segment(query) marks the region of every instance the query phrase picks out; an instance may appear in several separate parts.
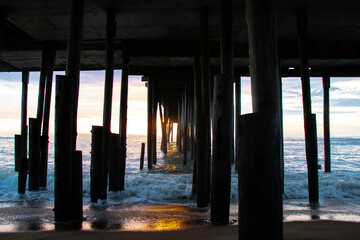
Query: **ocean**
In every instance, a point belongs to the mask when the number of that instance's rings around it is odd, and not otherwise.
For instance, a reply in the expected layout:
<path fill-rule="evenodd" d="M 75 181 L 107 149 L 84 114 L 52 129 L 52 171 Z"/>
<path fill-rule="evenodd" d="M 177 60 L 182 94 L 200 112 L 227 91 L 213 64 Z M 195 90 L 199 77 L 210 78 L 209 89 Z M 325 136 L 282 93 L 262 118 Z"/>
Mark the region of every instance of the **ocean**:
<path fill-rule="evenodd" d="M 284 205 L 284 221 L 292 221 L 318 219 L 323 219 L 360 222 L 360 138 L 331 138 L 331 173 L 325 173 L 323 165 L 323 139 L 318 139 L 319 163 L 323 167 L 319 172 L 319 188 L 320 206 L 315 208 L 308 205 L 307 176 L 307 168 L 306 164 L 304 140 L 299 138 L 287 138 L 284 140 L 285 188 L 283 197 Z M 131 208 L 148 204 L 187 206 L 194 207 L 197 203 L 191 198 L 192 188 L 192 163 L 191 159 L 185 167 L 182 163 L 183 155 L 177 151 L 176 143 L 170 143 L 168 154 L 164 155 L 159 149 L 161 140 L 159 137 L 157 144 L 158 149 L 157 154 L 158 163 L 154 166 L 153 170 L 147 170 L 147 157 L 145 153 L 145 162 L 143 171 L 139 169 L 141 143 L 146 141 L 146 136 L 128 136 L 127 143 L 127 152 L 125 190 L 120 192 L 109 192 L 107 202 L 90 203 L 90 188 L 91 134 L 79 134 L 76 148 L 83 151 L 83 177 L 84 209 L 90 209 L 97 206 L 126 206 Z M 52 208 L 54 197 L 54 139 L 50 138 L 49 153 L 48 181 L 46 190 L 35 191 L 31 192 L 27 191 L 24 196 L 17 194 L 18 175 L 14 170 L 14 136 L 0 136 L 0 210 L 17 203 L 21 205 L 26 200 L 27 204 L 40 202 L 48 208 Z M 232 175 L 231 200 L 231 217 L 236 220 L 238 195 L 237 186 L 238 181 L 236 172 L 233 168 Z"/>

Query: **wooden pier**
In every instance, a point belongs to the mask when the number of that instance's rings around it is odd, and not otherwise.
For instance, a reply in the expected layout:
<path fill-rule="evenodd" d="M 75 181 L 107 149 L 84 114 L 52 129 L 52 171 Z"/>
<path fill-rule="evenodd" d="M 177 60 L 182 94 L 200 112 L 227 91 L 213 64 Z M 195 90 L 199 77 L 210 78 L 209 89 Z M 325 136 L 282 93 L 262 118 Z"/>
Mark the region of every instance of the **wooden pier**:
<path fill-rule="evenodd" d="M 16 137 L 16 168 L 19 172 L 19 194 L 25 194 L 26 178 L 29 169 L 29 191 L 46 186 L 49 122 L 52 76 L 54 70 L 65 70 L 65 76 L 56 76 L 55 163 L 55 220 L 59 222 L 81 221 L 82 215 L 80 196 L 75 189 L 81 189 L 81 154 L 76 145 L 80 70 L 105 70 L 103 126 L 94 126 L 92 130 L 91 201 L 106 200 L 108 191 L 123 191 L 126 155 L 128 75 L 140 75 L 148 90 L 147 169 L 151 170 L 156 161 L 156 115 L 160 112 L 163 137 L 160 149 L 166 154 L 167 142 L 173 138 L 173 124 L 178 123 L 177 143 L 184 154 L 183 164 L 188 164 L 188 156 L 194 159 L 193 191 L 199 207 L 211 206 L 211 221 L 215 224 L 229 224 L 230 170 L 235 155 L 235 165 L 239 172 L 239 198 L 244 200 L 239 207 L 239 220 L 252 219 L 247 225 L 239 223 L 239 235 L 247 239 L 267 237 L 277 239 L 282 239 L 281 196 L 283 186 L 282 117 L 281 77 L 301 76 L 303 99 L 304 126 L 309 177 L 309 203 L 318 203 L 318 185 L 316 117 L 311 110 L 310 77 L 323 77 L 324 101 L 324 127 L 325 171 L 330 173 L 330 137 L 329 92 L 331 77 L 359 77 L 360 3 L 354 0 L 344 1 L 300 1 L 253 0 L 239 1 L 223 0 L 145 1 L 75 0 L 69 1 L 20 0 L 0 2 L 0 72 L 22 72 L 21 135 Z M 119 134 L 110 133 L 111 122 L 114 69 L 122 69 Z M 40 71 L 37 119 L 27 120 L 27 90 L 29 71 Z M 241 93 L 240 80 L 241 76 L 251 76 L 253 114 L 241 116 Z M 272 208 L 259 236 L 254 225 L 257 208 L 251 208 L 256 201 L 267 203 L 266 208 Z M 261 194 L 262 188 L 275 190 L 266 194 Z M 29 159 L 27 146 L 28 132 L 30 140 Z M 262 152 L 266 157 L 263 161 L 257 152 Z M 251 186 L 255 183 L 262 186 Z"/>

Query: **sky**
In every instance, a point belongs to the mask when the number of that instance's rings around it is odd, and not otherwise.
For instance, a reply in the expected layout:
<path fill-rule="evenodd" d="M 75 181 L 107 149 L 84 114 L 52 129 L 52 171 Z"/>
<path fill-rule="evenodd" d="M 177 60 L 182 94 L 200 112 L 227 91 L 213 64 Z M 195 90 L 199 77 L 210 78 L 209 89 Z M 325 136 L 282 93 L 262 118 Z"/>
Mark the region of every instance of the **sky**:
<path fill-rule="evenodd" d="M 360 137 L 360 78 L 331 78 L 330 99 L 330 131 L 332 137 Z M 78 133 L 90 133 L 92 125 L 102 125 L 104 81 L 105 71 L 82 71 L 80 77 L 80 88 L 78 118 Z M 21 73 L 0 73 L 0 135 L 20 134 L 21 99 Z M 284 137 L 304 137 L 301 85 L 300 78 L 282 78 L 283 93 Z M 147 89 L 144 82 L 141 82 L 141 76 L 130 76 L 129 81 L 128 106 L 128 134 L 137 135 L 146 135 L 147 129 Z M 322 78 L 311 78 L 312 113 L 316 113 L 318 136 L 323 137 L 323 101 Z M 119 130 L 119 118 L 121 70 L 114 72 L 113 100 L 111 130 L 117 134 Z M 28 89 L 28 117 L 36 117 L 37 107 L 39 72 L 30 72 L 30 77 Z M 250 79 L 247 77 L 242 77 L 242 114 L 252 113 Z M 55 77 L 54 77 L 50 126 L 50 132 L 54 133 L 54 109 Z M 55 72 L 53 76 L 65 74 L 63 72 Z M 157 130 L 160 134 L 160 126 Z"/>

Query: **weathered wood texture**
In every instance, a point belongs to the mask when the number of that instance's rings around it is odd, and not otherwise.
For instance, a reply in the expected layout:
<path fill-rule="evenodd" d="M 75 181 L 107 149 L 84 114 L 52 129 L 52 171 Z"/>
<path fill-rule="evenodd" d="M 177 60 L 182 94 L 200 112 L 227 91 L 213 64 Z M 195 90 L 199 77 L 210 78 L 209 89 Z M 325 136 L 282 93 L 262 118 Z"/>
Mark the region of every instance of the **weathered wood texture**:
<path fill-rule="evenodd" d="M 148 117 L 147 126 L 147 149 L 148 161 L 147 166 L 148 164 L 148 169 L 152 169 L 153 156 L 153 152 L 152 141 L 153 137 L 152 136 L 153 132 L 152 127 L 153 129 L 153 120 L 152 116 L 153 110 L 152 112 L 153 103 L 152 105 L 153 97 L 153 84 L 151 80 L 149 79 L 148 78 L 147 87 L 147 119 Z"/>
<path fill-rule="evenodd" d="M 79 91 L 80 65 L 80 61 L 82 46 L 83 23 L 84 15 L 84 0 L 71 0 L 70 19 L 68 39 L 67 54 L 66 69 L 65 74 L 70 77 L 72 83 L 73 91 L 71 98 L 73 103 L 72 125 L 73 137 L 72 141 L 73 149 L 74 150 L 76 149 L 77 127 L 77 119 L 78 103 Z"/>
<path fill-rule="evenodd" d="M 236 77 L 235 80 L 235 169 L 239 168 L 238 167 L 238 163 L 240 158 L 240 126 L 241 106 L 241 77 Z"/>
<path fill-rule="evenodd" d="M 19 166 L 21 155 L 21 135 L 17 134 L 14 137 L 15 146 L 14 149 L 14 158 L 15 162 L 14 160 L 15 171 L 18 172 L 19 170 Z"/>
<path fill-rule="evenodd" d="M 308 141 L 306 141 L 306 156 L 308 172 L 308 181 L 309 199 L 310 204 L 317 204 L 319 200 L 318 177 L 318 153 L 317 142 L 316 119 L 316 114 L 310 114 L 305 116 L 305 121 L 307 122 L 306 127 L 306 131 L 309 136 Z"/>
<path fill-rule="evenodd" d="M 129 46 L 127 45 L 126 44 L 123 50 L 123 60 L 122 71 L 121 82 L 120 105 L 119 124 L 120 146 L 120 165 L 121 169 L 120 172 L 123 173 L 120 177 L 122 178 L 121 182 L 124 182 L 125 175 L 126 155 L 127 150 L 126 146 L 127 130 L 127 119 L 128 97 L 128 88 L 129 66 Z M 125 187 L 121 184 L 121 191 Z"/>
<path fill-rule="evenodd" d="M 39 126 L 40 128 L 39 121 L 39 120 L 35 118 L 29 118 L 29 182 L 28 187 L 30 191 L 37 190 L 39 190 L 40 182 L 40 137 L 39 132 L 40 134 Z"/>
<path fill-rule="evenodd" d="M 47 49 L 47 60 L 45 92 L 45 96 L 43 114 L 43 120 L 41 140 L 40 159 L 40 187 L 46 188 L 47 182 L 48 155 L 49 135 L 49 125 L 50 115 L 51 101 L 52 89 L 53 75 L 53 71 L 56 55 L 56 51 L 53 49 Z"/>
<path fill-rule="evenodd" d="M 102 169 L 107 169 L 111 162 L 116 159 L 109 158 L 110 153 L 111 124 L 112 103 L 113 89 L 114 53 L 114 40 L 116 28 L 115 17 L 115 13 L 113 9 L 107 9 L 107 14 L 106 37 L 106 65 L 105 78 L 104 95 L 103 118 L 102 150 L 101 152 L 102 154 Z M 103 181 L 102 186 L 107 188 L 108 182 L 108 178 L 103 177 L 102 180 Z M 107 194 L 106 190 L 102 192 L 102 199 L 107 199 Z M 109 175 L 109 182 L 112 178 Z"/>
<path fill-rule="evenodd" d="M 241 116 L 240 121 L 240 144 L 241 148 L 240 153 L 240 159 L 238 168 L 239 186 L 239 239 L 283 239 L 283 234 L 282 223 L 283 219 L 282 206 L 282 197 L 280 183 L 280 163 L 279 140 L 280 136 L 279 132 L 278 115 L 269 113 L 255 113 Z"/>
<path fill-rule="evenodd" d="M 213 131 L 212 178 L 211 201 L 211 222 L 219 224 L 228 224 L 229 222 L 231 175 L 232 145 L 233 131 L 231 123 L 232 122 L 233 90 L 233 77 L 229 74 L 220 74 L 215 76 L 214 87 L 213 119 Z"/>
<path fill-rule="evenodd" d="M 27 147 L 27 106 L 28 94 L 29 72 L 27 71 L 23 71 L 22 74 L 22 88 L 21 111 L 21 153 L 19 166 L 18 183 L 18 193 L 20 194 L 24 194 L 25 192 L 27 177 L 28 168 Z"/>
<path fill-rule="evenodd" d="M 120 138 L 119 134 L 111 134 L 110 141 L 110 157 L 111 161 L 109 163 L 109 191 L 120 191 L 124 190 L 125 172 L 125 161 L 121 161 L 120 156 Z"/>
<path fill-rule="evenodd" d="M 72 130 L 73 110 L 72 92 L 73 86 L 69 76 L 58 76 L 56 78 L 56 87 L 55 110 L 55 222 L 69 222 L 71 219 L 72 172 L 72 159 L 73 151 L 72 140 L 73 134 Z"/>
<path fill-rule="evenodd" d="M 145 147 L 145 143 L 141 143 L 141 147 L 140 162 L 140 170 L 142 170 L 144 165 L 144 161 Z"/>
<path fill-rule="evenodd" d="M 325 172 L 331 172 L 331 159 L 330 130 L 330 103 L 329 105 L 330 99 L 329 93 L 330 85 L 330 77 L 324 75 L 323 80 L 323 121 L 324 141 L 324 168 Z"/>
<path fill-rule="evenodd" d="M 83 221 L 83 185 L 82 164 L 82 152 L 80 151 L 73 151 L 72 166 L 72 183 L 71 204 L 71 220 L 74 221 Z"/>
<path fill-rule="evenodd" d="M 99 126 L 92 126 L 91 135 L 91 154 L 90 177 L 90 193 L 91 201 L 92 203 L 96 203 L 100 198 L 101 200 L 101 178 L 103 174 L 102 173 L 102 143 L 103 127 Z"/>
<path fill-rule="evenodd" d="M 299 52 L 301 64 L 301 77 L 303 101 L 303 107 L 304 125 L 305 135 L 306 155 L 308 168 L 309 190 L 309 203 L 318 203 L 318 189 L 314 188 L 319 186 L 316 184 L 318 178 L 317 173 L 317 166 L 316 171 L 312 169 L 312 163 L 316 160 L 317 164 L 317 144 L 316 123 L 313 123 L 311 105 L 311 92 L 310 88 L 309 65 L 308 47 L 307 24 L 307 13 L 306 9 L 299 9 L 297 17 L 297 30 L 298 36 Z"/>
<path fill-rule="evenodd" d="M 206 202 L 209 203 L 210 201 L 210 172 L 211 144 L 210 133 L 211 129 L 210 122 L 210 105 L 211 101 L 210 90 L 211 86 L 210 73 L 210 67 L 209 44 L 209 16 L 208 9 L 202 8 L 200 11 L 201 37 L 200 43 L 201 55 L 201 92 L 200 97 L 202 98 L 201 103 L 201 118 L 200 116 L 199 121 L 204 129 L 198 130 L 203 132 L 201 137 L 199 136 L 199 146 L 200 155 L 197 157 L 202 158 L 205 164 L 198 165 L 199 168 L 205 168 L 206 172 L 204 177 L 206 185 L 205 186 L 205 194 Z"/>

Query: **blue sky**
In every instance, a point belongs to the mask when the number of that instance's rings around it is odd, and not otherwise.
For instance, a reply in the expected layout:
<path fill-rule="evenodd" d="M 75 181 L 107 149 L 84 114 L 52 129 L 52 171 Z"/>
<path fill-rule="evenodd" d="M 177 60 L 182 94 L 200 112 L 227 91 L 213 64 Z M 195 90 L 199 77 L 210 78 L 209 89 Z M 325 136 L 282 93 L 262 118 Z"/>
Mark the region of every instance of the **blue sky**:
<path fill-rule="evenodd" d="M 330 99 L 330 114 L 331 136 L 335 137 L 348 136 L 360 136 L 360 78 L 331 78 Z M 85 71 L 81 73 L 81 81 L 79 101 L 78 130 L 81 133 L 90 133 L 91 125 L 102 125 L 103 97 L 103 90 L 105 71 Z M 15 134 L 20 132 L 21 75 L 21 73 L 0 73 L 0 134 Z M 299 78 L 283 78 L 283 98 L 284 120 L 284 129 L 285 137 L 303 137 L 302 99 L 301 88 L 301 83 Z M 128 127 L 128 134 L 146 134 L 147 123 L 146 108 L 147 90 L 143 83 L 140 76 L 131 76 L 129 82 Z M 317 120 L 318 136 L 322 138 L 323 132 L 322 125 L 322 109 L 323 103 L 322 78 L 311 78 L 312 112 L 317 115 Z M 30 72 L 28 103 L 28 117 L 35 117 L 37 108 L 38 86 L 39 72 Z M 112 117 L 112 132 L 118 132 L 121 71 L 115 71 L 114 78 L 114 83 Z M 242 114 L 248 113 L 252 113 L 250 87 L 250 81 L 248 77 L 242 77 Z M 50 132 L 53 132 L 54 108 L 54 83 L 52 103 Z M 54 74 L 63 74 L 63 72 L 55 72 Z"/>

